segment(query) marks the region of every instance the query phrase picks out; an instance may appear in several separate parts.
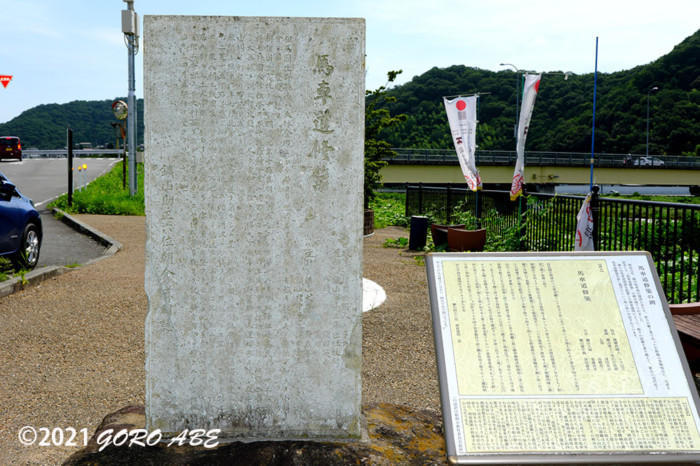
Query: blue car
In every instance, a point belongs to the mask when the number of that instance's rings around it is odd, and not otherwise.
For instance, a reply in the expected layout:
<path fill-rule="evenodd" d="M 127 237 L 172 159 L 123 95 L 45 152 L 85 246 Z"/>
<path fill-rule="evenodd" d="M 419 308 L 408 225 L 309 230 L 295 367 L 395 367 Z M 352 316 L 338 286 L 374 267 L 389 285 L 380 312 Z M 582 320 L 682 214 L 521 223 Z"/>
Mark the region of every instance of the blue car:
<path fill-rule="evenodd" d="M 41 219 L 31 200 L 21 194 L 14 184 L 10 182 L 4 174 L 0 172 L 0 257 L 9 258 L 17 269 L 33 269 L 38 263 L 42 237 L 42 226 Z"/>

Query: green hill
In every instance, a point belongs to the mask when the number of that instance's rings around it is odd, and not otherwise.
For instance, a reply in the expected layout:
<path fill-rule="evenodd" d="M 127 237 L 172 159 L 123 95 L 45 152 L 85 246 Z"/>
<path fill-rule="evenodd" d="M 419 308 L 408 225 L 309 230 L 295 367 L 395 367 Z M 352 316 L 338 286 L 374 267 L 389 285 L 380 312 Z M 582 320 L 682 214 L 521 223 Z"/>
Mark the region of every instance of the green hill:
<path fill-rule="evenodd" d="M 20 137 L 24 148 L 35 147 L 43 149 L 59 149 L 66 146 L 66 127 L 72 127 L 74 143 L 83 142 L 91 142 L 93 146 L 115 144 L 115 130 L 110 123 L 116 121 L 112 113 L 111 106 L 113 101 L 121 98 L 116 98 L 111 100 L 95 101 L 75 101 L 64 104 L 46 104 L 37 106 L 25 111 L 15 118 L 5 123 L 0 125 L 0 135 L 11 135 Z M 138 99 L 137 103 L 138 143 L 143 143 L 143 99 Z"/>
<path fill-rule="evenodd" d="M 700 30 L 674 48 L 670 53 L 649 64 L 614 73 L 599 73 L 596 120 L 596 152 L 623 153 L 645 153 L 647 91 L 655 85 L 660 89 L 650 95 L 650 154 L 700 154 Z M 460 65 L 446 68 L 435 68 L 388 92 L 398 100 L 390 106 L 392 113 L 406 113 L 406 121 L 382 134 L 394 147 L 440 148 L 449 149 L 453 148 L 441 96 L 462 93 L 485 93 L 480 100 L 477 142 L 480 149 L 515 150 L 514 132 L 517 77 L 513 71 L 489 71 Z M 593 73 L 583 75 L 572 75 L 565 81 L 563 74 L 545 74 L 542 79 L 528 135 L 527 150 L 590 152 L 593 87 Z M 28 110 L 12 120 L 0 125 L 0 135 L 16 135 L 22 139 L 24 147 L 61 148 L 65 146 L 66 126 L 73 127 L 75 142 L 91 142 L 93 146 L 113 144 L 115 139 L 111 109 L 111 100 L 41 105 Z M 143 142 L 143 100 L 138 101 L 139 144 Z"/>
<path fill-rule="evenodd" d="M 625 153 L 645 153 L 647 91 L 655 85 L 660 89 L 650 95 L 650 154 L 700 154 L 700 30 L 674 48 L 670 53 L 649 64 L 619 72 L 598 74 L 596 122 L 596 152 Z M 490 93 L 481 97 L 478 119 L 477 140 L 480 149 L 515 149 L 514 131 L 517 77 L 513 71 L 496 72 L 462 66 L 452 66 L 447 68 L 435 68 L 388 92 L 398 100 L 390 106 L 392 113 L 406 113 L 406 121 L 383 134 L 394 147 L 438 148 L 449 149 L 453 147 L 442 99 L 444 95 L 476 93 Z M 572 75 L 566 81 L 563 74 L 545 73 L 542 78 L 527 140 L 527 150 L 590 152 L 594 74 Z"/>

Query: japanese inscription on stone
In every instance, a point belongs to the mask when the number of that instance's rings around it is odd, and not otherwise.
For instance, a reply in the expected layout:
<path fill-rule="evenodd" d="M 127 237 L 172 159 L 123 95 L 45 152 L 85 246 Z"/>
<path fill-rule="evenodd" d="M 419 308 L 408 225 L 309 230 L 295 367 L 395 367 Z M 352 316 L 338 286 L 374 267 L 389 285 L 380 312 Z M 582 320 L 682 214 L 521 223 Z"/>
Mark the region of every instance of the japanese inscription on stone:
<path fill-rule="evenodd" d="M 363 19 L 187 16 L 145 16 L 144 21 L 144 85 L 147 156 L 145 196 L 148 217 L 145 280 L 149 309 L 145 325 L 146 380 L 145 403 L 147 428 L 169 434 L 188 429 L 221 429 L 220 439 L 353 439 L 361 435 L 362 291 L 362 169 L 363 165 L 365 28 Z"/>

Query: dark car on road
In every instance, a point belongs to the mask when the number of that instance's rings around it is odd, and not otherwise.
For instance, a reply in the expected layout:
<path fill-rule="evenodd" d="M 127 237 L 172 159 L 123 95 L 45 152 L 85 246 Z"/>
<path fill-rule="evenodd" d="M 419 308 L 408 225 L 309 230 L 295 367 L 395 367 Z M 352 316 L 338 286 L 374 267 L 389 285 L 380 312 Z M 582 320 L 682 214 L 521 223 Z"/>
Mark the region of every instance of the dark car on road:
<path fill-rule="evenodd" d="M 0 173 L 0 257 L 10 259 L 16 269 L 33 269 L 38 263 L 43 232 L 41 219 L 31 200 L 21 194 L 14 184 L 8 180 L 4 174 Z"/>
<path fill-rule="evenodd" d="M 0 159 L 5 159 L 12 158 L 17 160 L 22 161 L 22 150 L 21 143 L 19 138 L 15 136 L 0 136 Z"/>

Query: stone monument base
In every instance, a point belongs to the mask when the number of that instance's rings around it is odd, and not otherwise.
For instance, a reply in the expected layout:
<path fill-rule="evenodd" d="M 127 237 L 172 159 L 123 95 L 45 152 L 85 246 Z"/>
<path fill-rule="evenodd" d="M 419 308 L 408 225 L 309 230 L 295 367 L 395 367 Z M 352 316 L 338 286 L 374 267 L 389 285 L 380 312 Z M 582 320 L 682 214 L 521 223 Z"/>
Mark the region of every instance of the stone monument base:
<path fill-rule="evenodd" d="M 116 447 L 111 445 L 100 452 L 97 440 L 100 434 L 111 428 L 115 433 L 123 429 L 132 430 L 145 428 L 144 406 L 129 406 L 106 416 L 90 440 L 87 446 L 67 459 L 63 465 L 111 464 L 235 464 L 258 465 L 302 465 L 313 464 L 336 465 L 359 464 L 446 464 L 446 458 L 441 416 L 436 412 L 424 410 L 414 410 L 408 407 L 388 404 L 371 404 L 363 406 L 363 414 L 367 422 L 369 440 L 361 442 L 268 441 L 223 443 L 212 449 L 187 446 L 178 447 L 160 443 L 151 447 L 128 446 Z"/>

